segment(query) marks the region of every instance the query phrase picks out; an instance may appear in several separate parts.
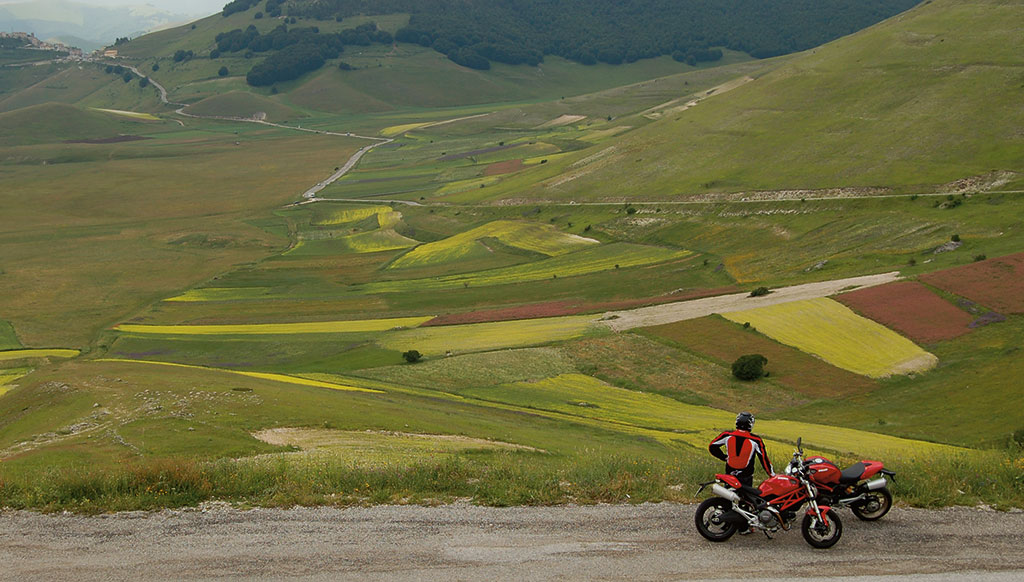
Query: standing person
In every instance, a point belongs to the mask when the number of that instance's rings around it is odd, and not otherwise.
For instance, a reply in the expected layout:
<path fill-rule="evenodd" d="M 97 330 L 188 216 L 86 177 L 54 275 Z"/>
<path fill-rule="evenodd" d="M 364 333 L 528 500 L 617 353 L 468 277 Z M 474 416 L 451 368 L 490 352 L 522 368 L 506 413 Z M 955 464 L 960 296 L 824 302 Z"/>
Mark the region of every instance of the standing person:
<path fill-rule="evenodd" d="M 743 486 L 753 486 L 753 474 L 758 461 L 769 476 L 775 475 L 772 465 L 768 459 L 764 443 L 760 437 L 750 432 L 754 424 L 754 415 L 749 412 L 741 412 L 736 419 L 736 430 L 723 432 L 709 443 L 709 452 L 714 456 L 726 462 L 725 472 L 738 478 Z"/>

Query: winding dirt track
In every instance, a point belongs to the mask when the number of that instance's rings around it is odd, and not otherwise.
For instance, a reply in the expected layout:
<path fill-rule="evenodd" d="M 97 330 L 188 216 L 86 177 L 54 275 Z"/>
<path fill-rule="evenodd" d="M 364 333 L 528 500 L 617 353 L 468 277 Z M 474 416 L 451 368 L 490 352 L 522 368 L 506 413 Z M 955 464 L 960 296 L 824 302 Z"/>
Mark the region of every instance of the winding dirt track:
<path fill-rule="evenodd" d="M 739 536 L 723 544 L 708 543 L 695 532 L 692 521 L 694 505 L 664 504 L 491 508 L 459 504 L 436 507 L 384 506 L 338 510 L 327 508 L 239 511 L 223 508 L 87 517 L 10 512 L 0 513 L 0 579 L 22 582 L 37 580 L 283 580 L 613 580 L 810 579 L 882 581 L 907 580 L 934 582 L 963 579 L 1001 582 L 1024 579 L 1024 514 L 965 509 L 921 510 L 896 508 L 878 523 L 861 522 L 843 511 L 844 536 L 831 550 L 812 550 L 797 531 L 782 533 L 771 541 L 761 535 Z"/>

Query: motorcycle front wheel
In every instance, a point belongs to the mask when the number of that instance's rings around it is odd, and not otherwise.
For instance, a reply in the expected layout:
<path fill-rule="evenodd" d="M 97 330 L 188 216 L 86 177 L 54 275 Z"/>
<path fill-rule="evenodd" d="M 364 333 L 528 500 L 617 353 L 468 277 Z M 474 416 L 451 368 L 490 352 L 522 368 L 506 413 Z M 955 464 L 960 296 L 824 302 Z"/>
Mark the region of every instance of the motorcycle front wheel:
<path fill-rule="evenodd" d="M 852 512 L 860 519 L 866 521 L 874 521 L 879 519 L 888 513 L 892 506 L 893 500 L 892 494 L 884 486 L 883 488 L 868 492 L 864 500 L 851 507 Z"/>
<path fill-rule="evenodd" d="M 828 525 L 822 523 L 812 514 L 805 515 L 802 525 L 802 533 L 805 540 L 808 544 L 815 548 L 822 549 L 830 548 L 838 542 L 842 534 L 842 524 L 836 511 L 829 509 L 825 514 Z"/>
<path fill-rule="evenodd" d="M 706 500 L 699 505 L 695 515 L 695 524 L 698 531 L 704 538 L 714 542 L 722 542 L 728 540 L 737 530 L 737 525 L 722 520 L 722 515 L 731 509 L 731 502 L 717 496 Z"/>

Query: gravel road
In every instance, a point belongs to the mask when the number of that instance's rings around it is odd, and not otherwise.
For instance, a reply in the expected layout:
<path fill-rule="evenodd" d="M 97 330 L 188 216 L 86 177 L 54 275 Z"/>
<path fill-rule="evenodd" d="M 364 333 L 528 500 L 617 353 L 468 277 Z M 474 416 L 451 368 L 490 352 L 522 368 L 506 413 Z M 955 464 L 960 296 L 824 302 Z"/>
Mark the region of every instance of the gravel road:
<path fill-rule="evenodd" d="M 939 582 L 963 579 L 997 582 L 1024 579 L 1024 514 L 961 508 L 930 510 L 896 508 L 879 523 L 862 523 L 845 511 L 843 540 L 831 550 L 812 550 L 797 531 L 782 533 L 771 541 L 762 535 L 738 536 L 723 545 L 706 542 L 693 530 L 693 505 L 662 504 L 503 508 L 487 508 L 458 504 L 437 507 L 393 506 L 342 509 L 316 508 L 238 511 L 227 507 L 87 517 L 9 511 L 0 513 L 0 579 L 24 582 L 35 580 L 286 580 L 653 580 L 808 579 Z"/>
<path fill-rule="evenodd" d="M 616 331 L 623 331 L 639 327 L 658 325 L 702 317 L 716 313 L 727 313 L 800 300 L 832 296 L 847 288 L 861 288 L 880 285 L 900 280 L 899 271 L 880 274 L 817 282 L 773 289 L 770 294 L 758 297 L 750 297 L 748 292 L 683 301 L 621 311 L 608 312 L 604 314 L 602 323 Z"/>

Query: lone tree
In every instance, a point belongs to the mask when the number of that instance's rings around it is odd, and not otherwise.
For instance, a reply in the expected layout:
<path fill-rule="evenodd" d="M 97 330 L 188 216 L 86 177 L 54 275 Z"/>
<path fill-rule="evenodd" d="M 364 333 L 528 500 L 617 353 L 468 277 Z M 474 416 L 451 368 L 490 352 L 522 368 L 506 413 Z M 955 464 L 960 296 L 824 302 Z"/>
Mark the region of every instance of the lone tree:
<path fill-rule="evenodd" d="M 766 357 L 760 354 L 748 354 L 739 357 L 732 365 L 732 372 L 735 377 L 744 381 L 753 381 L 766 375 L 764 368 L 768 361 Z"/>
<path fill-rule="evenodd" d="M 219 69 L 218 74 L 219 76 L 224 77 L 228 75 L 229 74 L 229 70 L 226 66 L 223 66 Z"/>
<path fill-rule="evenodd" d="M 402 357 L 409 363 L 416 363 L 422 358 L 422 354 L 416 350 L 410 350 L 402 353 Z"/>

